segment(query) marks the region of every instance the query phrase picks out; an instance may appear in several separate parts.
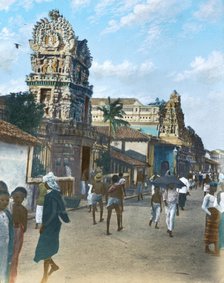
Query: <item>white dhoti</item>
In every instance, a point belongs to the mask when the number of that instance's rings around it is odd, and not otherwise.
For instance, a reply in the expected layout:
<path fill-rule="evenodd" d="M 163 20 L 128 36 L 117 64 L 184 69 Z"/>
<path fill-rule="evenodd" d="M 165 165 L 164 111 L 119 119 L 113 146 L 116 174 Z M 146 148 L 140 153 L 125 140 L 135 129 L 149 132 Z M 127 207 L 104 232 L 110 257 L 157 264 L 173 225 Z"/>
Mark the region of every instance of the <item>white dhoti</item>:
<path fill-rule="evenodd" d="M 168 203 L 168 204 L 165 208 L 166 215 L 166 219 L 167 229 L 171 231 L 174 229 L 174 225 L 176 212 L 176 203 Z"/>
<path fill-rule="evenodd" d="M 43 206 L 39 205 L 36 206 L 36 210 L 35 219 L 37 224 L 41 224 L 42 222 L 43 208 Z"/>

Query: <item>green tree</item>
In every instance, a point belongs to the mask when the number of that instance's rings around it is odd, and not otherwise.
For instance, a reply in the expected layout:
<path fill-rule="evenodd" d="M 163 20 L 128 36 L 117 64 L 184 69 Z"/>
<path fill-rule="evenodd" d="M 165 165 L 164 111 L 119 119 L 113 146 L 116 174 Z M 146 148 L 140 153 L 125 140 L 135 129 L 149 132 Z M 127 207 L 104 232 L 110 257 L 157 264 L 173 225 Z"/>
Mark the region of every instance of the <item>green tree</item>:
<path fill-rule="evenodd" d="M 120 99 L 120 98 L 113 100 L 109 97 L 108 98 L 107 104 L 97 107 L 97 109 L 103 112 L 103 114 L 104 122 L 109 124 L 108 146 L 108 154 L 104 159 L 108 160 L 109 157 L 109 163 L 110 165 L 111 153 L 111 143 L 112 139 L 115 134 L 117 129 L 122 126 L 129 126 L 130 124 L 122 118 L 126 114 L 123 109 L 123 104 Z"/>
<path fill-rule="evenodd" d="M 6 101 L 6 113 L 8 122 L 15 125 L 19 128 L 30 134 L 35 135 L 37 135 L 37 131 L 42 119 L 44 112 L 44 105 L 40 104 L 37 104 L 33 95 L 29 92 L 20 92 L 18 93 L 11 93 L 9 97 Z"/>
<path fill-rule="evenodd" d="M 116 132 L 117 129 L 122 126 L 129 126 L 130 124 L 126 121 L 123 119 L 123 115 L 127 114 L 123 111 L 123 104 L 120 99 L 120 98 L 113 100 L 112 101 L 110 97 L 108 97 L 108 103 L 102 106 L 97 107 L 97 109 L 103 112 L 103 116 L 104 120 L 105 123 L 109 123 L 109 130 L 108 149 L 109 153 L 110 151 L 110 146 L 112 138 Z"/>

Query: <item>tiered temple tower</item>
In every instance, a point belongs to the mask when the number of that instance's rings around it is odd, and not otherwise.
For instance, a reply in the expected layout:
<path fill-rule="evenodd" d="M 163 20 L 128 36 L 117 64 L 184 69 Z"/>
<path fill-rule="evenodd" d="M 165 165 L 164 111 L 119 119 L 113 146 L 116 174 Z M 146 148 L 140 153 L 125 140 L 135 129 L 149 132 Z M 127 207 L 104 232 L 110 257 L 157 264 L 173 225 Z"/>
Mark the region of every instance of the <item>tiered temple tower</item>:
<path fill-rule="evenodd" d="M 73 192 L 79 193 L 80 180 L 84 172 L 88 171 L 91 167 L 91 153 L 93 144 L 95 140 L 94 132 L 91 126 L 91 105 L 92 87 L 88 81 L 92 58 L 87 43 L 86 39 L 80 41 L 76 36 L 70 23 L 60 14 L 58 10 L 53 10 L 49 12 L 49 19 L 45 18 L 37 22 L 33 30 L 33 38 L 30 42 L 30 46 L 33 52 L 31 58 L 32 73 L 26 77 L 26 81 L 30 91 L 35 97 L 37 103 L 44 103 L 44 117 L 38 134 L 44 145 L 41 151 L 35 151 L 36 157 L 40 161 L 47 171 L 51 170 L 59 177 L 64 177 L 70 175 L 74 180 Z"/>
<path fill-rule="evenodd" d="M 183 138 L 183 133 L 185 128 L 184 119 L 184 115 L 181 106 L 180 96 L 175 90 L 171 95 L 169 100 L 165 105 L 161 112 L 160 123 L 160 137 L 170 137 Z"/>
<path fill-rule="evenodd" d="M 27 77 L 26 81 L 30 91 L 35 95 L 37 103 L 45 103 L 45 118 L 54 119 L 58 119 L 62 121 L 74 120 L 76 122 L 91 123 L 90 103 L 90 99 L 92 95 L 92 86 L 89 85 L 88 79 L 92 58 L 85 39 L 81 41 L 76 37 L 71 25 L 57 10 L 53 10 L 49 13 L 50 21 L 46 18 L 40 20 L 35 26 L 33 32 L 33 38 L 30 42 L 30 46 L 34 53 L 31 55 L 32 73 Z"/>

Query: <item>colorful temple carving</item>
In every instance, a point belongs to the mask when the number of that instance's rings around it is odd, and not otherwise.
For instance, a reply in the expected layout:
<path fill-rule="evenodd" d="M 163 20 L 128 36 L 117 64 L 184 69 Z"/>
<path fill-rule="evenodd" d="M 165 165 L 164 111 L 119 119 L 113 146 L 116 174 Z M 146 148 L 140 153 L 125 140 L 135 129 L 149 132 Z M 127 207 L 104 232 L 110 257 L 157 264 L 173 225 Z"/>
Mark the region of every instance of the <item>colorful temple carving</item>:
<path fill-rule="evenodd" d="M 36 157 L 46 169 L 46 171 L 52 170 L 58 177 L 68 177 L 67 173 L 69 168 L 69 178 L 71 177 L 74 182 L 71 192 L 79 193 L 79 188 L 80 180 L 84 170 L 88 170 L 91 166 L 91 152 L 95 137 L 91 125 L 91 105 L 92 87 L 89 83 L 89 69 L 91 66 L 92 58 L 87 43 L 87 39 L 79 40 L 75 34 L 71 25 L 56 9 L 49 12 L 49 19 L 45 18 L 38 21 L 34 27 L 33 32 L 33 38 L 29 42 L 32 50 L 31 61 L 32 72 L 27 76 L 26 81 L 30 91 L 35 96 L 36 102 L 44 104 L 44 117 L 38 134 L 44 145 L 41 151 L 35 151 Z"/>
<path fill-rule="evenodd" d="M 27 84 L 31 92 L 35 95 L 37 102 L 45 103 L 45 118 L 58 119 L 63 121 L 70 120 L 74 120 L 78 122 L 91 123 L 90 103 L 90 99 L 92 95 L 92 86 L 90 86 L 88 80 L 92 59 L 87 43 L 86 39 L 81 41 L 76 37 L 71 25 L 57 10 L 53 10 L 49 13 L 50 21 L 46 18 L 39 20 L 33 29 L 33 38 L 30 42 L 30 46 L 33 51 L 31 57 L 32 73 L 26 79 Z"/>

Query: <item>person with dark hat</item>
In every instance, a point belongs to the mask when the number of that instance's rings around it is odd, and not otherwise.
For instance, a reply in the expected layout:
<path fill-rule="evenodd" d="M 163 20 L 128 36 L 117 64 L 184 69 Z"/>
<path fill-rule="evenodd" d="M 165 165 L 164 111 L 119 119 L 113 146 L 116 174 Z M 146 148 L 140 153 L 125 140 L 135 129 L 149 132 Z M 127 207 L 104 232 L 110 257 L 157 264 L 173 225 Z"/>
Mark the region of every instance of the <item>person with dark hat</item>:
<path fill-rule="evenodd" d="M 205 229 L 204 237 L 205 247 L 205 252 L 209 254 L 212 254 L 217 256 L 219 255 L 218 240 L 219 216 L 219 212 L 215 207 L 215 203 L 216 199 L 215 195 L 214 195 L 217 189 L 217 183 L 213 182 L 212 181 L 209 185 L 209 191 L 204 197 L 202 205 L 202 209 L 204 210 L 206 214 Z M 210 251 L 210 245 L 214 245 L 214 251 Z"/>

